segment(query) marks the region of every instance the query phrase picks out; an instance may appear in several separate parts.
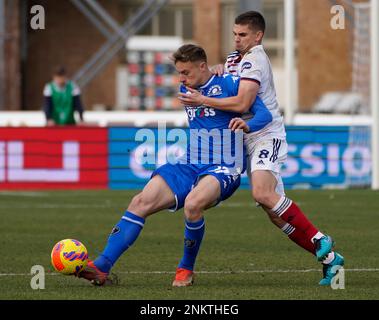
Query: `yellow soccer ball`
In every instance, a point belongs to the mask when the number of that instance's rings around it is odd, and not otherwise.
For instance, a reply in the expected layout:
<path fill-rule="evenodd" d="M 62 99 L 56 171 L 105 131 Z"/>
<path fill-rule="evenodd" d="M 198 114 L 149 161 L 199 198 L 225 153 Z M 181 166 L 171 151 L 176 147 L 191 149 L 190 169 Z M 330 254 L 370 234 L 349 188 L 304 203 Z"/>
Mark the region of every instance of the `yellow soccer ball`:
<path fill-rule="evenodd" d="M 86 248 L 80 241 L 73 239 L 65 239 L 58 242 L 53 248 L 51 254 L 51 262 L 55 270 L 60 273 L 68 275 L 78 273 L 87 266 L 88 258 L 88 253 Z"/>

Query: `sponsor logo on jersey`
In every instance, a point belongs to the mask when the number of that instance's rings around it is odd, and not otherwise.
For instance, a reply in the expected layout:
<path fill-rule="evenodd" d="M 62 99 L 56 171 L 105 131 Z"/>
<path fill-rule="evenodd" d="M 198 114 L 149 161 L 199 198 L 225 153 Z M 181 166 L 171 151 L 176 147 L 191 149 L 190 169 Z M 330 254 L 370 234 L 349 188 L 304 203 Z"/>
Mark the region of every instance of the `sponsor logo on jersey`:
<path fill-rule="evenodd" d="M 222 90 L 220 85 L 212 85 L 209 89 L 206 95 L 209 96 L 217 96 L 222 94 Z"/>
<path fill-rule="evenodd" d="M 256 164 L 259 165 L 264 165 L 264 164 L 263 160 L 258 161 Z"/>
<path fill-rule="evenodd" d="M 216 115 L 216 113 L 214 109 L 212 108 L 207 108 L 199 107 L 193 108 L 187 107 L 186 109 L 187 115 L 190 121 L 193 121 L 196 117 L 200 118 L 207 117 L 212 117 Z"/>
<path fill-rule="evenodd" d="M 241 67 L 241 73 L 245 70 L 251 69 L 252 68 L 252 64 L 249 62 L 244 62 Z"/>

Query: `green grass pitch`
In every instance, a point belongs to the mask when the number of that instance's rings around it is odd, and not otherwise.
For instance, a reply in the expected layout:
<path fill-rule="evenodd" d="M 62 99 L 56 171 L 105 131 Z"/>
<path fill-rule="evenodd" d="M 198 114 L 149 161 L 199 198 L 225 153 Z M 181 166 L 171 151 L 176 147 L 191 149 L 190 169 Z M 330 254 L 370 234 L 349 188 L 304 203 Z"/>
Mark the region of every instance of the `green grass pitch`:
<path fill-rule="evenodd" d="M 172 288 L 171 284 L 176 266 L 181 256 L 183 239 L 183 213 L 160 212 L 148 219 L 144 229 L 133 247 L 123 255 L 114 268 L 121 281 L 118 286 L 94 287 L 84 280 L 55 273 L 50 264 L 50 252 L 55 242 L 67 238 L 76 238 L 85 244 L 92 258 L 101 251 L 114 224 L 118 221 L 134 193 L 129 191 L 67 191 L 45 192 L 0 192 L 0 251 L 0 299 L 379 299 L 379 193 L 368 190 L 308 191 L 289 191 L 288 196 L 297 202 L 316 226 L 336 239 L 336 249 L 345 256 L 345 289 L 334 290 L 329 287 L 318 287 L 321 276 L 321 264 L 311 255 L 295 245 L 279 230 L 271 224 L 263 211 L 254 206 L 248 191 L 239 191 L 229 200 L 206 212 L 206 232 L 196 265 L 197 273 L 194 286 L 185 288 Z M 33 265 L 42 265 L 46 271 L 45 290 L 32 290 L 30 284 L 32 277 L 30 270 Z"/>

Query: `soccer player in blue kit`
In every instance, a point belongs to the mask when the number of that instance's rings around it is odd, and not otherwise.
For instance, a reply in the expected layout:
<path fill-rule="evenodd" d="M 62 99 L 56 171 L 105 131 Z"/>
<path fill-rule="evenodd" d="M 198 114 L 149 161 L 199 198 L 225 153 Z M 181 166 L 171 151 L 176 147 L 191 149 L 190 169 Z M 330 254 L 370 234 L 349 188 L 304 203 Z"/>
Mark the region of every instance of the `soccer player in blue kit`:
<path fill-rule="evenodd" d="M 207 209 L 230 197 L 240 185 L 240 176 L 244 169 L 244 155 L 242 136 L 228 130 L 229 122 L 236 117 L 240 117 L 239 113 L 217 110 L 211 107 L 191 106 L 186 108 L 190 130 L 190 142 L 187 146 L 187 153 L 175 164 L 168 163 L 154 170 L 151 178 L 142 191 L 133 198 L 121 219 L 111 232 L 106 246 L 102 253 L 93 261 L 89 261 L 87 267 L 76 276 L 89 280 L 94 285 L 102 285 L 111 280 L 109 276 L 110 270 L 118 259 L 136 240 L 144 226 L 145 220 L 148 216 L 164 209 L 170 209 L 174 212 L 184 207 L 185 223 L 183 256 L 178 266 L 173 284 L 176 287 L 192 285 L 193 281 L 193 271 L 196 258 L 204 235 L 205 223 L 203 212 Z M 238 94 L 239 78 L 231 75 L 216 76 L 209 71 L 205 50 L 190 43 L 179 48 L 173 55 L 173 59 L 182 84 L 180 91 L 186 93 L 188 87 L 199 90 L 205 95 L 219 98 L 232 96 Z M 272 116 L 258 96 L 250 110 L 255 116 L 247 122 L 250 131 L 260 130 L 272 120 Z M 226 160 L 227 156 L 234 154 L 234 164 Z M 227 133 L 230 138 L 225 142 Z M 210 143 L 203 146 L 203 141 Z"/>

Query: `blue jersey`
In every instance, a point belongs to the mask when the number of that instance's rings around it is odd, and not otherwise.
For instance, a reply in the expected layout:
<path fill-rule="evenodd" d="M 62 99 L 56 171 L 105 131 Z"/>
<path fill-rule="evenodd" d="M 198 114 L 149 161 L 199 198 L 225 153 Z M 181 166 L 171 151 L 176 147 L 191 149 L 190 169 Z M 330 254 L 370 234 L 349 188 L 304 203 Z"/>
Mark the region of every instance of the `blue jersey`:
<path fill-rule="evenodd" d="M 210 164 L 230 164 L 230 155 L 239 159 L 241 164 L 244 160 L 244 151 L 242 141 L 242 132 L 238 136 L 233 132 L 228 129 L 231 119 L 242 116 L 240 113 L 219 110 L 211 107 L 197 106 L 185 106 L 190 129 L 190 142 L 187 148 L 187 154 L 186 159 L 187 163 L 203 165 Z M 224 98 L 238 95 L 240 78 L 227 74 L 220 76 L 213 75 L 206 83 L 198 88 L 201 94 L 208 97 L 217 98 Z M 267 114 L 267 109 L 258 96 L 249 111 L 255 114 L 258 110 L 263 115 Z M 265 125 L 265 121 L 261 121 L 250 126 L 252 131 L 262 124 Z M 182 93 L 188 93 L 184 85 L 179 88 Z M 256 120 L 260 119 L 259 115 Z"/>
<path fill-rule="evenodd" d="M 204 128 L 209 130 L 214 129 L 227 129 L 231 119 L 235 117 L 239 117 L 240 113 L 229 112 L 216 109 L 211 107 L 197 106 L 184 106 L 187 113 L 190 129 L 200 129 Z M 222 76 L 213 75 L 206 83 L 198 88 L 201 94 L 208 97 L 221 98 L 235 96 L 238 94 L 239 78 L 226 74 Z M 187 93 L 185 86 L 182 85 L 179 90 L 183 93 Z"/>
<path fill-rule="evenodd" d="M 217 202 L 225 200 L 233 194 L 240 184 L 240 174 L 245 170 L 245 155 L 242 132 L 237 134 L 228 129 L 229 124 L 232 118 L 241 116 L 241 113 L 229 112 L 203 106 L 185 106 L 188 118 L 190 130 L 190 140 L 187 147 L 187 153 L 174 164 L 168 163 L 158 168 L 153 172 L 152 177 L 159 175 L 165 180 L 175 196 L 176 204 L 171 209 L 175 211 L 183 207 L 187 196 L 196 185 L 202 176 L 210 175 L 215 177 L 220 182 L 220 195 Z M 205 96 L 217 98 L 236 96 L 238 92 L 239 78 L 229 75 L 217 76 L 213 75 L 205 84 L 197 89 Z M 250 109 L 258 120 L 252 122 L 249 126 L 252 131 L 265 124 L 267 109 L 258 97 Z M 180 91 L 187 94 L 186 88 L 182 85 Z"/>
<path fill-rule="evenodd" d="M 224 158 L 231 155 L 236 157 L 242 163 L 244 156 L 243 152 L 242 135 L 239 136 L 240 141 L 236 140 L 236 134 L 228 129 L 229 122 L 232 118 L 241 116 L 239 113 L 223 111 L 206 106 L 184 106 L 187 114 L 190 130 L 190 143 L 188 144 L 186 162 L 197 165 L 218 164 L 231 164 L 229 159 Z M 219 76 L 214 75 L 203 85 L 198 88 L 201 94 L 209 97 L 222 98 L 238 95 L 239 78 L 228 75 Z M 188 93 L 184 85 L 179 88 L 182 93 Z"/>

